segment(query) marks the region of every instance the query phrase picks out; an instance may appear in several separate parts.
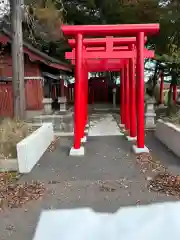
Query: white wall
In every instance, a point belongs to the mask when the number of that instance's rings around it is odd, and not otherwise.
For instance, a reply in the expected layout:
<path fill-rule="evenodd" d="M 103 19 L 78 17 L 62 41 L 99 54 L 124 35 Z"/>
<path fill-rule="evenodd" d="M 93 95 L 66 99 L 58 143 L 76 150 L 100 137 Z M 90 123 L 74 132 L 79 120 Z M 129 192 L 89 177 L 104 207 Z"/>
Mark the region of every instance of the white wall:
<path fill-rule="evenodd" d="M 40 159 L 51 143 L 54 139 L 54 136 L 53 127 L 52 123 L 44 123 L 43 125 L 29 136 L 17 144 L 17 152 L 18 162 L 19 172 L 22 173 L 29 173 L 36 164 Z"/>
<path fill-rule="evenodd" d="M 158 120 L 156 125 L 156 129 L 155 136 L 165 145 L 175 154 L 180 157 L 180 127 L 178 127 L 175 125 L 171 123 L 163 121 L 164 120 Z"/>

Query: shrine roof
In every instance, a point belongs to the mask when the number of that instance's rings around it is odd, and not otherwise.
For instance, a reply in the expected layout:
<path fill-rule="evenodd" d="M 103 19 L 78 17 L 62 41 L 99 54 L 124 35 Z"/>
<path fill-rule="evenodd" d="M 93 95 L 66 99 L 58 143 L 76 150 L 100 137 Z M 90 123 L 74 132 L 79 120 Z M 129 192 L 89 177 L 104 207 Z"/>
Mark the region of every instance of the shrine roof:
<path fill-rule="evenodd" d="M 29 58 L 32 62 L 37 61 L 38 61 L 53 68 L 70 72 L 72 71 L 73 67 L 71 64 L 68 64 L 55 58 L 51 57 L 45 53 L 32 46 L 32 45 L 25 41 L 23 41 L 24 53 L 26 53 L 29 57 Z M 12 37 L 11 32 L 4 28 L 3 27 L 0 31 L 0 42 L 3 44 L 12 43 Z"/>

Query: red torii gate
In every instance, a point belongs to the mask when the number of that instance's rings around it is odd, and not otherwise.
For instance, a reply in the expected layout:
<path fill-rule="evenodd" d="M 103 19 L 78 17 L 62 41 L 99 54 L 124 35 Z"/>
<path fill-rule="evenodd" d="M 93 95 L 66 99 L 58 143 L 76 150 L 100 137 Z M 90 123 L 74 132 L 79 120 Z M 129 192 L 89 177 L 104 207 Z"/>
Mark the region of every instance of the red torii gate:
<path fill-rule="evenodd" d="M 131 90 L 131 86 L 133 87 L 135 83 L 134 82 L 134 77 L 132 77 L 132 83 L 129 88 L 127 83 L 128 79 L 125 80 L 126 91 L 125 91 L 127 96 L 124 96 L 123 91 L 121 93 L 121 98 L 122 96 L 121 103 L 122 101 L 121 108 L 121 122 L 124 122 L 127 130 L 130 128 L 130 136 L 126 137 L 130 140 L 135 140 L 136 138 L 136 118 L 135 107 L 136 109 L 135 103 L 132 99 L 136 100 L 135 99 L 135 95 L 134 91 Z M 120 71 L 120 69 L 125 65 L 123 64 L 128 64 L 128 62 L 123 60 L 118 60 L 118 65 L 117 63 L 117 59 L 115 59 L 115 62 L 110 65 L 108 64 L 110 63 L 105 62 L 103 66 L 105 71 L 109 70 Z M 102 66 L 97 66 L 97 62 L 98 61 L 94 60 L 95 57 L 93 57 L 93 60 L 91 63 L 87 62 L 89 59 L 89 52 L 83 51 L 88 54 L 87 55 L 83 54 L 83 57 L 86 61 L 86 66 L 88 66 L 88 71 L 93 71 L 92 64 L 96 64 L 96 70 L 98 71 L 102 70 L 102 67 Z M 148 58 L 150 57 L 154 57 L 154 51 L 149 51 L 151 50 L 144 49 L 144 57 Z M 72 63 L 76 63 L 74 61 L 75 56 L 74 54 L 75 50 L 73 49 L 74 50 L 70 53 L 66 53 L 66 58 L 72 60 Z M 134 42 L 135 39 L 128 38 L 124 38 L 124 39 L 120 38 L 121 42 L 125 43 L 127 39 L 128 44 L 130 41 Z M 88 40 L 91 44 L 90 40 L 94 40 L 93 42 L 95 46 L 95 40 L 99 43 L 98 41 L 100 41 L 97 39 L 83 39 L 86 40 L 86 45 L 89 45 L 87 44 Z M 108 55 L 110 59 L 111 58 L 113 51 L 109 49 Z M 129 95 L 131 95 L 131 100 L 131 104 L 128 106 L 127 102 L 129 102 Z M 117 54 L 118 52 L 118 55 L 122 56 L 122 51 L 119 51 L 115 53 Z M 126 113 L 125 115 L 123 111 L 125 108 L 128 117 L 126 119 Z M 132 52 L 131 51 L 132 60 L 134 61 L 133 59 L 134 57 Z M 129 122 L 129 119 L 129 113 L 131 113 L 131 118 Z M 126 104 L 124 104 L 124 99 L 126 99 Z M 134 68 L 135 66 L 134 62 L 132 66 Z M 117 49 L 121 50 L 122 46 Z M 93 48 L 89 48 L 90 52 Z M 135 71 L 133 68 L 133 72 L 136 72 Z M 98 53 L 101 55 L 100 51 Z M 116 62 L 116 66 L 114 65 Z M 106 62 L 106 59 L 102 59 L 105 60 Z M 103 42 L 102 39 L 101 42 Z M 71 45 L 73 45 L 72 42 Z M 124 48 L 127 49 L 127 47 Z M 112 37 L 111 40 L 112 42 Z M 122 91 L 122 86 L 121 89 Z"/>
<path fill-rule="evenodd" d="M 125 35 L 136 36 L 136 53 L 132 49 L 128 50 L 125 55 L 122 51 L 122 56 L 117 56 L 120 52 L 112 53 L 115 59 L 122 58 L 133 59 L 136 54 L 137 66 L 136 68 L 137 72 L 137 83 L 138 87 L 137 102 L 137 113 L 138 111 L 137 120 L 138 121 L 137 128 L 137 146 L 134 145 L 133 148 L 136 153 L 145 152 L 149 150 L 144 146 L 144 36 L 150 33 L 154 33 L 158 32 L 159 28 L 159 24 L 132 24 L 128 25 L 107 25 L 67 26 L 62 26 L 62 29 L 65 35 L 69 35 L 75 37 L 76 39 L 75 63 L 76 73 L 75 80 L 76 78 L 75 89 L 75 137 L 74 146 L 69 153 L 72 155 L 84 155 L 84 149 L 81 145 L 80 142 L 82 135 L 82 127 L 80 120 L 82 115 L 81 112 L 82 108 L 80 108 L 82 99 L 85 98 L 81 89 L 81 84 L 83 81 L 82 74 L 84 70 L 83 65 L 86 58 L 98 58 L 109 59 L 109 49 L 113 47 L 108 45 L 106 51 L 107 52 L 95 53 L 96 57 L 94 56 L 94 52 L 85 52 L 85 56 L 83 56 L 83 36 L 90 36 L 94 35 L 98 36 L 107 35 L 113 36 L 116 35 Z M 135 75 L 132 69 L 132 65 L 133 61 L 129 61 L 130 69 L 130 80 Z M 128 65 L 126 64 L 124 68 L 124 73 L 126 81 L 128 78 Z M 130 89 L 135 93 L 135 86 Z M 123 83 L 128 85 L 128 80 Z M 126 100 L 126 106 L 128 103 L 126 98 Z M 125 87 L 126 91 L 129 88 Z M 127 97 L 128 93 L 124 95 Z M 127 112 L 125 115 L 127 116 Z M 123 76 L 123 70 L 122 73 Z"/>

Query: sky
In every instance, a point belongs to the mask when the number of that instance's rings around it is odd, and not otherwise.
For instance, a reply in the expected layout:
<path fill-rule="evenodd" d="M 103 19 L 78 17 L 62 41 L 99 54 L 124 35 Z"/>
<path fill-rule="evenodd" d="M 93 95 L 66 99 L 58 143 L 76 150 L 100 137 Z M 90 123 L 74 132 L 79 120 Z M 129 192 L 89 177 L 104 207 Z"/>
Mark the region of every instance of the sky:
<path fill-rule="evenodd" d="M 0 0 L 0 19 L 1 19 L 7 14 L 8 14 L 10 9 L 9 0 Z"/>

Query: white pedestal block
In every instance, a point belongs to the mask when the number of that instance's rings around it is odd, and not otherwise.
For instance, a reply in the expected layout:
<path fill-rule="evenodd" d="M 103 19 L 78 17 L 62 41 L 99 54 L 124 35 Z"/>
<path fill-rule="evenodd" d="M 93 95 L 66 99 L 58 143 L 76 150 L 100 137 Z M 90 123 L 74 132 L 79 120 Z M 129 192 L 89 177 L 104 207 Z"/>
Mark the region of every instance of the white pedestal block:
<path fill-rule="evenodd" d="M 44 109 L 44 113 L 47 114 L 52 114 L 52 98 L 45 98 L 43 99 Z"/>
<path fill-rule="evenodd" d="M 137 137 L 126 136 L 126 139 L 129 141 L 136 141 L 137 139 Z"/>
<path fill-rule="evenodd" d="M 156 115 L 154 106 L 155 102 L 155 100 L 154 99 L 150 99 L 146 101 L 145 108 L 145 129 L 155 129 L 156 125 L 155 124 L 155 119 Z"/>
<path fill-rule="evenodd" d="M 71 156 L 84 156 L 85 152 L 84 148 L 82 145 L 79 149 L 74 149 L 76 148 L 72 147 L 69 154 Z"/>
<path fill-rule="evenodd" d="M 132 149 L 135 154 L 148 153 L 149 153 L 149 150 L 145 145 L 144 148 L 138 148 L 135 144 L 134 146 L 133 144 Z"/>

